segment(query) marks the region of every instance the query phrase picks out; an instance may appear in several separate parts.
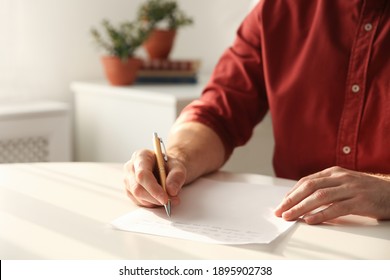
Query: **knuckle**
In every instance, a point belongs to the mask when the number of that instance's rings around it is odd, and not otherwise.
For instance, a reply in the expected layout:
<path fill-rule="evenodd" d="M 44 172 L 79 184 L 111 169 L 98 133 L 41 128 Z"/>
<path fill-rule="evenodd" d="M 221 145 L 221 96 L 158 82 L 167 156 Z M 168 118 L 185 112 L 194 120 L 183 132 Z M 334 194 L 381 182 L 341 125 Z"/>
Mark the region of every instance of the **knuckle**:
<path fill-rule="evenodd" d="M 334 167 L 329 168 L 330 172 L 330 175 L 339 179 L 351 179 L 353 176 L 353 172 L 352 172 L 349 170 L 338 166 L 334 166 Z"/>
<path fill-rule="evenodd" d="M 315 191 L 317 186 L 316 182 L 313 180 L 307 180 L 303 185 L 302 187 L 304 191 L 307 191 L 311 193 Z"/>
<path fill-rule="evenodd" d="M 289 206 L 294 204 L 294 203 L 293 199 L 289 196 L 285 198 L 284 201 L 283 205 L 288 207 Z"/>
<path fill-rule="evenodd" d="M 137 157 L 139 157 L 140 150 L 137 150 L 133 152 L 131 157 L 130 161 L 134 161 Z"/>
<path fill-rule="evenodd" d="M 131 192 L 133 196 L 138 197 L 142 197 L 142 196 L 144 193 L 144 189 L 141 185 L 137 184 L 134 187 L 133 185 Z"/>
<path fill-rule="evenodd" d="M 326 212 L 327 211 L 320 211 L 315 215 L 317 215 L 316 219 L 316 223 L 320 223 L 321 222 L 327 221 L 329 218 Z"/>
<path fill-rule="evenodd" d="M 132 160 L 130 160 L 126 162 L 123 166 L 123 170 L 126 172 L 130 171 L 132 168 Z"/>
<path fill-rule="evenodd" d="M 126 162 L 123 166 L 123 172 L 125 177 L 132 176 L 134 173 L 134 166 L 132 161 L 130 161 Z"/>
<path fill-rule="evenodd" d="M 305 208 L 304 204 L 302 203 L 298 203 L 294 208 L 295 211 L 299 213 L 301 213 Z"/>
<path fill-rule="evenodd" d="M 309 180 L 310 180 L 308 176 L 304 177 L 303 177 L 298 181 L 297 185 L 303 185 Z"/>
<path fill-rule="evenodd" d="M 320 190 L 316 190 L 313 194 L 313 195 L 315 199 L 315 200 L 322 201 L 328 201 L 329 197 L 329 193 L 326 190 L 322 189 L 318 189 Z"/>
<path fill-rule="evenodd" d="M 344 172 L 341 172 L 337 175 L 338 179 L 344 182 L 347 182 L 352 183 L 353 181 L 353 175 L 347 172 L 343 171 Z"/>
<path fill-rule="evenodd" d="M 345 171 L 343 170 L 345 169 L 339 166 L 333 166 L 327 169 L 327 170 L 331 172 L 332 173 L 336 173 L 341 172 Z"/>
<path fill-rule="evenodd" d="M 145 177 L 146 179 L 147 177 L 149 173 L 149 172 L 143 169 L 142 169 L 135 171 L 135 178 L 137 182 L 141 182 L 145 181 Z"/>
<path fill-rule="evenodd" d="M 134 152 L 133 153 L 129 161 L 125 163 L 125 166 L 129 166 L 131 167 L 135 165 L 136 165 L 137 162 L 141 162 L 145 160 L 145 159 L 149 159 L 148 160 L 154 157 L 154 155 L 153 151 L 146 149 L 142 149 Z"/>
<path fill-rule="evenodd" d="M 146 149 L 142 149 L 137 151 L 134 153 L 134 158 L 137 159 L 149 158 L 154 157 L 154 152 L 150 150 Z"/>

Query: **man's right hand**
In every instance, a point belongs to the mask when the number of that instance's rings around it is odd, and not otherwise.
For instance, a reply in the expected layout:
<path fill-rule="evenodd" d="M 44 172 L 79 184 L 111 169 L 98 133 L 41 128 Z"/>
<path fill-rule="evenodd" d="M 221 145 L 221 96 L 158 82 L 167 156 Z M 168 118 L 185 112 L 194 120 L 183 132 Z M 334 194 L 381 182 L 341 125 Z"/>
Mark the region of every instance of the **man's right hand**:
<path fill-rule="evenodd" d="M 129 198 L 137 205 L 147 207 L 154 207 L 164 205 L 168 202 L 168 195 L 173 206 L 178 205 L 180 201 L 178 195 L 186 179 L 186 170 L 183 164 L 177 159 L 168 156 L 168 162 L 166 166 L 167 177 L 166 180 L 167 195 L 163 190 L 157 179 L 159 175 L 158 175 L 155 155 L 153 151 L 144 149 L 134 152 L 131 158 L 124 166 L 125 177 L 124 180 L 126 192 Z"/>

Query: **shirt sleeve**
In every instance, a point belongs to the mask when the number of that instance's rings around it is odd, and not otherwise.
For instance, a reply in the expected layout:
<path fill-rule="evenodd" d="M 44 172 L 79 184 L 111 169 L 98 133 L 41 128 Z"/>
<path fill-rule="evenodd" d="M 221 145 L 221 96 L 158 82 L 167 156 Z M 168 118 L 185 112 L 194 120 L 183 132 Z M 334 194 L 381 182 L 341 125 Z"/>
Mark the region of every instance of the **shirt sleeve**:
<path fill-rule="evenodd" d="M 226 50 L 221 57 L 214 70 L 209 81 L 204 89 L 200 98 L 192 102 L 184 109 L 179 117 L 179 121 L 187 122 L 194 121 L 202 123 L 208 126 L 216 132 L 224 144 L 226 159 L 230 156 L 234 148 L 245 144 L 250 138 L 253 132 L 254 127 L 259 123 L 268 111 L 268 104 L 266 95 L 262 68 L 261 47 L 261 21 L 260 14 L 261 6 L 259 3 L 244 20 L 237 31 L 235 39 L 231 47 Z"/>

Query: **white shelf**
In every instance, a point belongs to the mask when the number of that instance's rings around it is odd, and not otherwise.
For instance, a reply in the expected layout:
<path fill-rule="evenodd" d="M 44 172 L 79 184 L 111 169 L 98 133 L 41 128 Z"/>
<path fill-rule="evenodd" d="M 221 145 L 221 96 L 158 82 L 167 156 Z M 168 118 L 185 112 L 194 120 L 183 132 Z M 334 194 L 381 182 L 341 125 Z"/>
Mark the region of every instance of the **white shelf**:
<path fill-rule="evenodd" d="M 78 82 L 73 82 L 71 85 L 71 89 L 75 92 L 83 92 L 83 94 L 88 94 L 113 95 L 117 98 L 129 99 L 150 102 L 162 103 L 187 102 L 199 97 L 206 82 L 206 77 L 197 84 L 153 85 L 143 85 L 121 86 L 111 86 L 104 81 Z"/>
<path fill-rule="evenodd" d="M 0 119 L 20 118 L 35 117 L 50 116 L 52 115 L 67 114 L 69 107 L 67 104 L 59 102 L 49 101 L 44 100 L 40 101 L 34 100 L 36 101 L 4 102 L 0 103 Z"/>

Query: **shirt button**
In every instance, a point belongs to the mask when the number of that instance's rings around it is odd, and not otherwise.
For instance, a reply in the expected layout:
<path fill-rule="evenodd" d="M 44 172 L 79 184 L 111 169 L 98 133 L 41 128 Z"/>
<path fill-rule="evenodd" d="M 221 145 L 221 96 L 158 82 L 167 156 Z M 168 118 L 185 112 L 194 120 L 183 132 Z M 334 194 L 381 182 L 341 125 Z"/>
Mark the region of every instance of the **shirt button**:
<path fill-rule="evenodd" d="M 343 153 L 346 154 L 350 154 L 351 150 L 352 149 L 348 146 L 344 146 L 342 149 Z"/>
<path fill-rule="evenodd" d="M 373 27 L 372 24 L 368 23 L 364 25 L 364 29 L 367 31 L 371 31 Z"/>
<path fill-rule="evenodd" d="M 356 84 L 355 83 L 352 87 L 352 92 L 357 93 L 360 91 L 360 86 Z"/>

